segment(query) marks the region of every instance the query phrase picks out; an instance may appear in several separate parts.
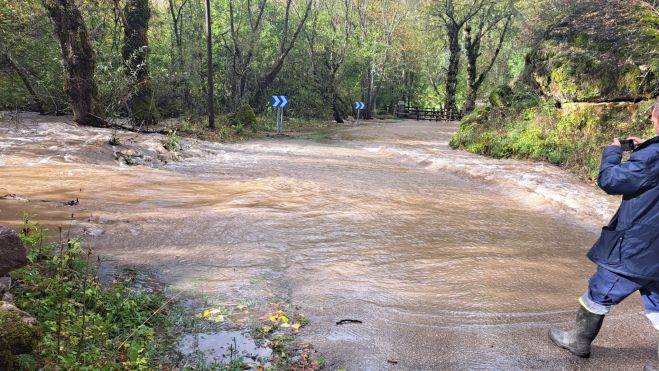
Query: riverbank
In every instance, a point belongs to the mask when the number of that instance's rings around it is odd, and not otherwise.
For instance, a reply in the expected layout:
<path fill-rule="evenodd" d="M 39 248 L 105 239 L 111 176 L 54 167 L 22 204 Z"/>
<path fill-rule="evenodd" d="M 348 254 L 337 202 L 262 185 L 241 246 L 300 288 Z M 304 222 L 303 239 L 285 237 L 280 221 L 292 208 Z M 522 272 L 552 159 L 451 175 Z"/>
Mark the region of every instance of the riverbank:
<path fill-rule="evenodd" d="M 530 91 L 509 88 L 504 86 L 492 93 L 487 106 L 480 107 L 463 119 L 459 130 L 451 139 L 451 148 L 467 150 L 472 153 L 498 158 L 508 158 L 527 159 L 546 162 L 560 166 L 574 173 L 588 183 L 593 184 L 597 178 L 602 150 L 611 143 L 614 137 L 625 138 L 632 136 L 651 138 L 655 136 L 648 112 L 655 100 L 647 100 L 636 103 L 622 102 L 596 103 L 560 103 L 554 100 L 541 97 Z"/>

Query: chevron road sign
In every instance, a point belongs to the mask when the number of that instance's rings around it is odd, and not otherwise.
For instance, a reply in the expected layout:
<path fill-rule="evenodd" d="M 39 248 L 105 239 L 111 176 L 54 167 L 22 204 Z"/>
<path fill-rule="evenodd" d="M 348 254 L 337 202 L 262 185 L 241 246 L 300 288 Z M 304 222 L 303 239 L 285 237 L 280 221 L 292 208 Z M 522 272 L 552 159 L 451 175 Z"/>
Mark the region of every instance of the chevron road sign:
<path fill-rule="evenodd" d="M 288 103 L 288 96 L 272 96 L 271 101 L 273 107 L 278 107 L 283 108 L 287 107 Z"/>
<path fill-rule="evenodd" d="M 360 102 L 355 102 L 355 104 L 354 106 L 357 111 L 357 119 L 356 124 L 359 125 L 360 117 L 360 111 L 365 108 L 365 106 L 364 102 L 362 102 L 358 101 Z"/>

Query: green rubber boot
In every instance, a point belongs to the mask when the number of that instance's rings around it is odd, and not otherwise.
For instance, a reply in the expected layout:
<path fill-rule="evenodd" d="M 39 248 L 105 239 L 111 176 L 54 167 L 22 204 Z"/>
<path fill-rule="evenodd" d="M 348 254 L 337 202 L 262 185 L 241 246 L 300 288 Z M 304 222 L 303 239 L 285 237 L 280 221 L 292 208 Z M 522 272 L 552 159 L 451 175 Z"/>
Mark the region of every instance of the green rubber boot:
<path fill-rule="evenodd" d="M 592 342 L 596 337 L 600 330 L 605 316 L 592 313 L 581 306 L 577 313 L 575 328 L 571 330 L 567 331 L 560 330 L 556 328 L 551 328 L 549 332 L 549 336 L 553 343 L 560 347 L 568 350 L 572 353 L 580 357 L 587 358 L 590 356 Z"/>

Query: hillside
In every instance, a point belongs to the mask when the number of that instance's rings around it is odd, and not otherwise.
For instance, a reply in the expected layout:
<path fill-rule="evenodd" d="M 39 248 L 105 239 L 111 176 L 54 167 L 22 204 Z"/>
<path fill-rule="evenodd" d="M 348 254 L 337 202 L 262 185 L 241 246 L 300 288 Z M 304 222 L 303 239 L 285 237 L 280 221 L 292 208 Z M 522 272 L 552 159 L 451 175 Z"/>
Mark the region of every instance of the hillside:
<path fill-rule="evenodd" d="M 569 15 L 550 26 L 538 46 L 527 55 L 524 72 L 509 84 L 498 88 L 490 96 L 487 104 L 478 108 L 463 120 L 460 130 L 451 140 L 452 147 L 495 157 L 516 157 L 547 161 L 571 168 L 587 179 L 592 179 L 597 173 L 601 148 L 610 142 L 614 136 L 626 137 L 630 135 L 653 136 L 647 111 L 659 91 L 659 14 L 642 1 L 583 1 L 573 7 Z"/>

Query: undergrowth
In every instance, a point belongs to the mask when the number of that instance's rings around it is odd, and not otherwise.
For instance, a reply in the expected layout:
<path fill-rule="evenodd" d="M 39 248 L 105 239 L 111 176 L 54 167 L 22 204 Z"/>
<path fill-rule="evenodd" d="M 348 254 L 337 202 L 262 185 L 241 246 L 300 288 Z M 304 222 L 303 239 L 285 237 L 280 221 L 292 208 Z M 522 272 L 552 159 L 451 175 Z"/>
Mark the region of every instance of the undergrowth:
<path fill-rule="evenodd" d="M 20 364 L 31 364 L 40 369 L 77 369 L 100 370 L 127 369 L 135 370 L 152 369 L 161 369 L 173 361 L 170 357 L 174 357 L 172 334 L 168 331 L 172 325 L 171 319 L 168 315 L 171 309 L 170 300 L 160 293 L 133 290 L 131 278 L 120 279 L 106 287 L 102 286 L 96 275 L 95 261 L 91 261 L 92 251 L 79 239 L 62 239 L 57 243 L 46 244 L 44 231 L 26 217 L 20 236 L 26 247 L 29 260 L 28 265 L 11 274 L 18 286 L 15 292 L 16 305 L 36 318 L 42 327 L 43 338 L 30 363 L 23 360 Z"/>
<path fill-rule="evenodd" d="M 611 143 L 614 137 L 625 138 L 629 136 L 651 137 L 655 136 L 647 114 L 648 108 L 652 103 L 648 101 L 637 103 L 565 103 L 561 104 L 554 100 L 538 96 L 528 90 L 518 89 L 514 91 L 506 86 L 498 89 L 491 94 L 488 105 L 478 108 L 462 120 L 459 131 L 451 138 L 450 145 L 454 148 L 465 149 L 470 152 L 497 158 L 520 158 L 544 161 L 567 168 L 591 183 L 596 179 L 602 150 Z"/>

